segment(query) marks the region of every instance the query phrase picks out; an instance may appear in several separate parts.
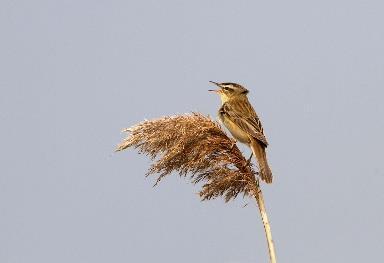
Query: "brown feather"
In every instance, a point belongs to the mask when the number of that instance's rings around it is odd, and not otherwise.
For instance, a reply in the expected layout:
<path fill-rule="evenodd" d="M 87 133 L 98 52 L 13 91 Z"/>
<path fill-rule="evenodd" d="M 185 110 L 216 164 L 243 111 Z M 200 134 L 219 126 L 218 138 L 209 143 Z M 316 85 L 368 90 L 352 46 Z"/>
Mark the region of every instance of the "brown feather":
<path fill-rule="evenodd" d="M 250 148 L 251 146 L 252 151 L 256 158 L 259 164 L 260 174 L 261 179 L 267 183 L 272 183 L 272 179 L 273 179 L 272 173 L 267 161 L 265 149 L 262 145 L 260 145 L 259 141 L 251 139 Z"/>
<path fill-rule="evenodd" d="M 223 104 L 219 111 L 219 115 L 224 115 L 223 118 L 227 118 L 229 119 L 245 132 L 252 136 L 254 138 L 258 140 L 266 147 L 268 146 L 267 140 L 264 134 L 264 131 L 260 120 L 252 106 L 246 97 L 242 95 L 242 98 L 238 99 L 232 99 Z"/>
<path fill-rule="evenodd" d="M 259 165 L 261 179 L 268 183 L 272 183 L 272 173 L 267 161 L 265 148 L 268 146 L 268 142 L 264 134 L 264 130 L 260 120 L 252 106 L 245 95 L 239 95 L 231 96 L 224 102 L 219 110 L 219 116 L 221 120 L 236 140 L 246 144 L 252 149 L 253 154 L 254 154 Z"/>

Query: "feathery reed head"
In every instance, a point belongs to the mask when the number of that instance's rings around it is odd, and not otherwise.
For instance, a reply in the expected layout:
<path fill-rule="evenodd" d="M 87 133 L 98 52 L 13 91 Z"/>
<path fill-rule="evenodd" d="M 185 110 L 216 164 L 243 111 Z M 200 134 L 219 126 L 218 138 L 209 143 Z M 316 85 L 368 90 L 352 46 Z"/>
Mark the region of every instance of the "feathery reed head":
<path fill-rule="evenodd" d="M 154 174 L 159 174 L 156 184 L 165 176 L 174 171 L 185 177 L 189 174 L 192 182 L 196 184 L 202 181 L 203 185 L 199 193 L 202 200 L 207 200 L 221 196 L 223 196 L 226 202 L 236 197 L 241 193 L 245 195 L 256 195 L 259 188 L 258 179 L 255 178 L 257 174 L 249 164 L 236 145 L 234 140 L 230 139 L 221 128 L 217 122 L 213 122 L 210 118 L 197 113 L 168 117 L 152 120 L 147 120 L 123 131 L 129 132 L 128 137 L 117 147 L 116 151 L 121 151 L 130 147 L 138 148 L 140 153 L 144 153 L 151 157 L 154 162 L 149 169 L 147 175 Z"/>

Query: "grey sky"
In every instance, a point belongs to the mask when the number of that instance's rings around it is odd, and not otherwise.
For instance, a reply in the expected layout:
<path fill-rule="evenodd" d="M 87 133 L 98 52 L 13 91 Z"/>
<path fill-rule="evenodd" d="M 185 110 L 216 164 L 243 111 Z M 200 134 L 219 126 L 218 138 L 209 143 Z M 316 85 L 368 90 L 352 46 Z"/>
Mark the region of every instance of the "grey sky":
<path fill-rule="evenodd" d="M 158 188 L 152 188 L 153 178 L 143 178 L 150 161 L 133 150 L 113 155 L 114 146 L 123 138 L 119 131 L 146 118 L 195 111 L 215 116 L 220 100 L 209 92 L 209 80 L 239 82 L 251 90 L 250 99 L 262 119 L 270 145 L 268 155 L 276 179 L 272 186 L 263 185 L 279 262 L 379 262 L 384 248 L 383 136 L 384 132 L 384 5 L 382 1 L 112 1 L 16 1 L 2 0 L 0 4 L 0 122 L 0 263 L 161 262 L 194 262 L 233 263 L 267 262 L 267 249 L 261 222 L 254 201 L 241 198 L 226 205 L 222 200 L 201 203 L 196 193 L 199 189 L 176 176 L 168 177 Z"/>

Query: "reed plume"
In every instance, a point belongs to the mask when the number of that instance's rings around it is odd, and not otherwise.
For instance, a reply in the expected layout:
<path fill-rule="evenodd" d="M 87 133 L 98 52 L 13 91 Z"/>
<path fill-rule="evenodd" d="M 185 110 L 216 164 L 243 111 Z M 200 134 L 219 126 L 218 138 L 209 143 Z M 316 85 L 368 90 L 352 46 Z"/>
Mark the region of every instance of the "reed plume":
<path fill-rule="evenodd" d="M 124 130 L 129 136 L 117 147 L 116 151 L 121 151 L 131 147 L 137 148 L 139 152 L 147 155 L 154 161 L 146 175 L 158 174 L 155 186 L 166 176 L 175 171 L 182 177 L 189 177 L 194 184 L 203 183 L 199 194 L 202 200 L 208 200 L 223 196 L 226 203 L 240 194 L 255 197 L 261 214 L 268 242 L 270 262 L 276 262 L 274 248 L 268 218 L 265 210 L 263 198 L 259 183 L 259 174 L 247 161 L 237 146 L 235 141 L 227 136 L 218 123 L 213 121 L 209 118 L 198 113 L 188 114 L 161 118 L 153 120 L 147 120 Z"/>

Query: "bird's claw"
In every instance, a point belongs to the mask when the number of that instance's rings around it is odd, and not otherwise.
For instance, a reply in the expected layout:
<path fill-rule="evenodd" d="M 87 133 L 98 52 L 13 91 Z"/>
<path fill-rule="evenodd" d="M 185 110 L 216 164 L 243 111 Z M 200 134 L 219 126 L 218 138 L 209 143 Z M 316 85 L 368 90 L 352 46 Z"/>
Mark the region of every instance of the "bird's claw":
<path fill-rule="evenodd" d="M 231 146 L 230 150 L 231 152 L 234 148 L 237 142 L 236 140 L 232 140 L 232 146 Z"/>
<path fill-rule="evenodd" d="M 247 165 L 250 165 L 252 156 L 253 156 L 253 151 L 247 161 Z"/>

